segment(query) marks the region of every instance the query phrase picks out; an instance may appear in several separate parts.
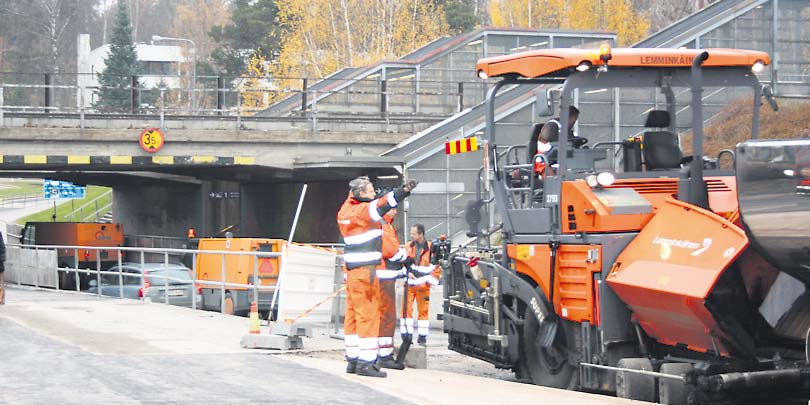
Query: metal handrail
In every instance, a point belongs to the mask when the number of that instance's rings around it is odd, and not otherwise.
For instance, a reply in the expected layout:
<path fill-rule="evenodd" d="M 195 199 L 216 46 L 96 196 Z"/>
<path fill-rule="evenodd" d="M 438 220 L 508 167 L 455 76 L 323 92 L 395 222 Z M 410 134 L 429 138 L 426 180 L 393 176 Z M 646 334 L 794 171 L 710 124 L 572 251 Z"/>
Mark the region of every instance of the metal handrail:
<path fill-rule="evenodd" d="M 84 208 L 96 203 L 96 211 L 95 211 L 89 215 L 80 218 L 80 222 L 85 222 L 88 218 L 92 218 L 94 216 L 98 219 L 98 212 L 102 210 L 112 206 L 112 200 L 110 197 L 110 202 L 101 209 L 98 208 L 98 201 L 112 194 L 113 190 L 111 189 L 91 200 L 80 206 L 64 216 L 65 220 L 72 219 L 78 213 L 84 214 Z"/>
<path fill-rule="evenodd" d="M 145 266 L 145 253 L 162 253 L 164 257 L 164 265 L 169 266 L 169 253 L 192 254 L 193 264 L 191 271 L 196 275 L 192 281 L 196 285 L 218 286 L 220 291 L 220 312 L 225 312 L 225 302 L 226 288 L 242 288 L 253 291 L 256 301 L 260 291 L 276 291 L 276 286 L 262 286 L 260 282 L 248 284 L 230 283 L 225 281 L 226 267 L 226 256 L 252 256 L 257 258 L 271 258 L 283 256 L 281 252 L 230 251 L 181 249 L 165 248 L 143 248 L 98 246 L 54 245 L 34 245 L 10 243 L 7 247 L 37 250 L 52 250 L 57 252 L 61 249 L 74 250 L 74 267 L 60 267 L 58 264 L 54 270 L 56 274 L 56 288 L 59 289 L 60 278 L 59 273 L 74 274 L 75 291 L 80 294 L 80 281 L 79 274 L 96 274 L 96 295 L 102 296 L 101 281 L 101 274 L 117 274 L 119 278 L 119 298 L 123 298 L 124 278 L 122 252 L 140 252 L 140 265 Z M 79 269 L 79 250 L 90 251 L 115 250 L 117 254 L 118 272 L 102 271 L 101 266 L 101 255 L 96 253 L 96 269 Z M 220 269 L 222 275 L 220 281 L 201 280 L 196 279 L 197 269 L 197 256 L 202 254 L 221 255 L 221 261 Z M 260 280 L 258 260 L 253 260 L 253 276 L 251 280 Z M 199 296 L 196 288 L 192 288 L 192 309 L 197 309 L 197 301 Z M 163 288 L 169 288 L 168 276 L 155 276 L 164 279 Z M 165 304 L 170 304 L 171 298 L 165 292 L 163 296 Z M 34 287 L 39 287 L 38 275 L 34 282 Z M 141 280 L 145 279 L 146 273 L 142 272 L 139 276 Z M 21 274 L 17 280 L 18 285 L 22 285 Z M 155 283 L 156 288 L 162 286 Z"/>
<path fill-rule="evenodd" d="M 210 250 L 198 250 L 170 248 L 154 248 L 132 247 L 116 246 L 112 247 L 108 246 L 88 246 L 66 245 L 41 245 L 19 244 L 7 244 L 7 246 L 34 249 L 73 249 L 97 251 L 104 250 L 113 250 L 125 252 L 164 253 L 168 253 L 187 254 L 185 253 L 200 254 L 233 255 L 267 257 L 271 258 L 276 257 L 281 257 L 283 253 L 277 252 L 232 251 Z"/>

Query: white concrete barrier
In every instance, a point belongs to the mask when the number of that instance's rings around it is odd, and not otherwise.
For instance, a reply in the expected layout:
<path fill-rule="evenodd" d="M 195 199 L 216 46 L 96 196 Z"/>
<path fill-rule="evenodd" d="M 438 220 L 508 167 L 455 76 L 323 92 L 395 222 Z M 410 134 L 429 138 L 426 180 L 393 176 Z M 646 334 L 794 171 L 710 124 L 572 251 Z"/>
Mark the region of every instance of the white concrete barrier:
<path fill-rule="evenodd" d="M 5 279 L 7 283 L 56 288 L 58 284 L 58 278 L 56 273 L 57 263 L 57 254 L 55 250 L 39 250 L 15 247 L 7 247 L 6 251 L 5 274 Z"/>
<path fill-rule="evenodd" d="M 286 249 L 286 253 L 283 257 L 279 290 L 278 320 L 292 319 L 302 314 L 334 293 L 334 279 L 336 255 L 334 251 L 308 246 L 291 244 Z M 309 324 L 329 324 L 332 310 L 331 302 L 326 302 L 301 318 L 299 322 Z"/>

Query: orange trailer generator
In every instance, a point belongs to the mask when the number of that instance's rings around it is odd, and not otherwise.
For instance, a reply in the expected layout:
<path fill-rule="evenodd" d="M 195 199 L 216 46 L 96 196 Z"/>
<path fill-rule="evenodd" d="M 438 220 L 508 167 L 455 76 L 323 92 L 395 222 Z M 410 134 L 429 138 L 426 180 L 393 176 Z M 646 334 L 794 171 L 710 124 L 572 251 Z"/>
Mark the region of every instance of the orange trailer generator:
<path fill-rule="evenodd" d="M 86 223 L 64 222 L 29 222 L 24 225 L 22 243 L 28 245 L 86 246 L 95 247 L 120 247 L 124 245 L 124 236 L 123 225 L 119 223 Z M 106 249 L 96 250 L 60 248 L 57 252 L 57 263 L 60 268 L 75 268 L 95 270 L 100 264 L 102 271 L 118 263 L 119 251 L 114 249 Z M 59 289 L 75 289 L 75 273 L 59 272 Z M 85 291 L 88 287 L 88 282 L 91 277 L 87 274 L 79 274 L 80 289 Z"/>
<path fill-rule="evenodd" d="M 199 253 L 196 258 L 197 279 L 214 282 L 224 281 L 231 284 L 273 286 L 277 284 L 280 268 L 280 257 L 257 258 L 250 255 L 228 255 Z M 245 314 L 249 311 L 254 292 L 253 288 L 230 286 L 225 286 L 224 303 L 224 311 L 222 311 L 222 288 L 214 284 L 201 285 L 202 309 L 214 311 L 221 311 L 227 314 Z M 198 240 L 198 250 L 203 251 L 208 250 L 242 252 L 281 252 L 285 240 L 253 238 L 203 238 Z M 273 291 L 259 291 L 257 303 L 260 312 L 269 312 L 272 300 Z M 254 281 L 254 268 L 258 276 L 258 281 Z"/>

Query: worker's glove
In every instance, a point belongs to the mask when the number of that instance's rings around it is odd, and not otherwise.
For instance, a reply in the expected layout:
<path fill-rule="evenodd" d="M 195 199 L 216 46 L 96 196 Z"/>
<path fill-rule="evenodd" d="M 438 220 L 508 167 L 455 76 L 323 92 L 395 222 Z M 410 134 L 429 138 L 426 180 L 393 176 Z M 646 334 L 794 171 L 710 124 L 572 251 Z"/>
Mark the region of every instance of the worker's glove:
<path fill-rule="evenodd" d="M 403 186 L 403 187 L 407 193 L 409 193 L 418 185 L 418 181 L 412 179 L 412 180 L 407 181 Z"/>

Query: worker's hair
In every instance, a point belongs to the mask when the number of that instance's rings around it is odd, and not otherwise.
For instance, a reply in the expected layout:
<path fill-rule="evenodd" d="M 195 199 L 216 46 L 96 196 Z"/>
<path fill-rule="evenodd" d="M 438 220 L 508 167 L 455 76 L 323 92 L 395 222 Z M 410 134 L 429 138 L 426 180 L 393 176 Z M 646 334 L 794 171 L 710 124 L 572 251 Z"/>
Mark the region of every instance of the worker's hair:
<path fill-rule="evenodd" d="M 416 228 L 417 231 L 422 235 L 426 234 L 425 233 L 425 227 L 423 224 L 419 223 L 412 225 L 412 228 Z"/>
<path fill-rule="evenodd" d="M 569 116 L 571 116 L 578 117 L 580 112 L 575 106 L 569 106 Z"/>
<path fill-rule="evenodd" d="M 360 198 L 360 194 L 364 191 L 371 182 L 368 176 L 361 176 L 356 178 L 349 182 L 350 191 L 355 198 Z"/>

